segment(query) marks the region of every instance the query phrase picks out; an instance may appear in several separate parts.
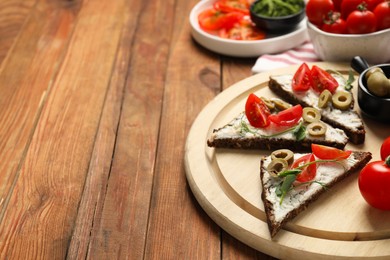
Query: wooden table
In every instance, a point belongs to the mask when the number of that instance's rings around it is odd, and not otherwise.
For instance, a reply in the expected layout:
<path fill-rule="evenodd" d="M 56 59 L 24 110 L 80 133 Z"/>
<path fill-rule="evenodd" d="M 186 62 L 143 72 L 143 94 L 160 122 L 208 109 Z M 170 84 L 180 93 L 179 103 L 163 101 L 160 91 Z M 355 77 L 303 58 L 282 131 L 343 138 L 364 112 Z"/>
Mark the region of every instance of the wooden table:
<path fill-rule="evenodd" d="M 228 86 L 250 75 L 255 59 L 236 59 L 219 56 L 197 45 L 191 38 L 188 15 L 197 0 L 178 1 L 148 0 L 1 0 L 0 6 L 0 259 L 222 259 L 274 259 L 248 247 L 226 233 L 208 217 L 194 198 L 187 184 L 183 162 L 185 141 L 193 120 L 205 105 Z"/>

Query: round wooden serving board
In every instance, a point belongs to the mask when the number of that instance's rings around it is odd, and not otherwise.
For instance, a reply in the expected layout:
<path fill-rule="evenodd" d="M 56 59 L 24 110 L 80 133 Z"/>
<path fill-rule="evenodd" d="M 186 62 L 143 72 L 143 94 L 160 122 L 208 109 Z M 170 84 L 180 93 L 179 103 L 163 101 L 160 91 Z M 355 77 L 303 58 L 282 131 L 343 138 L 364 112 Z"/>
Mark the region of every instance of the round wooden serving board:
<path fill-rule="evenodd" d="M 329 190 L 278 233 L 274 239 L 270 238 L 269 232 L 261 199 L 261 187 L 259 173 L 260 158 L 264 155 L 269 155 L 270 151 L 254 151 L 219 149 L 209 148 L 206 143 L 213 129 L 223 126 L 244 110 L 244 104 L 249 93 L 254 92 L 259 96 L 276 97 L 267 87 L 269 76 L 296 72 L 297 66 L 294 66 L 252 76 L 235 84 L 220 94 L 203 109 L 193 124 L 187 139 L 185 157 L 185 163 L 187 178 L 192 191 L 200 204 L 210 217 L 225 230 L 235 237 L 253 248 L 278 258 L 291 259 L 390 259 L 390 212 L 382 211 L 370 207 L 363 199 L 359 191 L 357 183 L 358 171 Z M 363 116 L 366 129 L 366 142 L 359 146 L 348 144 L 346 149 L 369 151 L 373 154 L 373 160 L 378 160 L 381 142 L 390 134 L 390 126 L 377 123 Z M 338 70 L 347 77 L 350 68 L 344 64 L 326 63 L 317 63 L 321 68 Z M 359 112 L 357 101 L 354 108 Z M 355 97 L 357 76 L 354 86 Z"/>

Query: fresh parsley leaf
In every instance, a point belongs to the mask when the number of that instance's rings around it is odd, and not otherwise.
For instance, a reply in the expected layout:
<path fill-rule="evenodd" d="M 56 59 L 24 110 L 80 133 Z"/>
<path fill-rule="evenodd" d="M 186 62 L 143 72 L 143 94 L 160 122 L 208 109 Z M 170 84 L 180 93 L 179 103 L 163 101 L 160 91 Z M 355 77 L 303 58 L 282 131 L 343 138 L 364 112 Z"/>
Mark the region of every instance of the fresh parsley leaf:
<path fill-rule="evenodd" d="M 297 125 L 293 131 L 294 136 L 295 136 L 297 141 L 302 141 L 306 136 L 306 127 L 301 123 L 298 125 Z"/>
<path fill-rule="evenodd" d="M 281 199 L 280 198 L 280 203 L 281 205 L 283 201 L 285 196 L 287 193 L 291 188 L 293 183 L 296 179 L 297 175 L 293 174 L 288 174 L 284 179 L 280 187 L 280 192 L 278 192 L 282 195 L 280 195 Z"/>

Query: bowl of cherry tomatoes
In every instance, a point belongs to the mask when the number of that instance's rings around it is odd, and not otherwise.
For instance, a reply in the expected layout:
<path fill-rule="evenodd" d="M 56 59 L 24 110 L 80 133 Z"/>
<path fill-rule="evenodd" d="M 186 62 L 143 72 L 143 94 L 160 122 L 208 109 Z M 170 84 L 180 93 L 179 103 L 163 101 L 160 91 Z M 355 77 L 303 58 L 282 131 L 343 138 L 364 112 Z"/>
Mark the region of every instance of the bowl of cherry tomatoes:
<path fill-rule="evenodd" d="M 390 46 L 389 42 L 390 36 L 390 1 L 378 0 L 309 0 L 306 5 L 306 10 L 308 34 L 313 44 L 314 49 L 319 58 L 325 61 L 345 61 L 349 62 L 354 56 L 362 56 L 370 63 L 374 64 L 390 62 Z"/>
<path fill-rule="evenodd" d="M 249 9 L 253 0 L 202 0 L 197 3 L 190 12 L 189 20 L 191 28 L 191 34 L 193 39 L 198 43 L 207 49 L 219 54 L 236 57 L 258 57 L 259 55 L 277 53 L 291 49 L 303 43 L 308 40 L 306 24 L 306 19 L 303 19 L 292 31 L 272 32 L 264 30 L 258 28 L 251 19 Z"/>

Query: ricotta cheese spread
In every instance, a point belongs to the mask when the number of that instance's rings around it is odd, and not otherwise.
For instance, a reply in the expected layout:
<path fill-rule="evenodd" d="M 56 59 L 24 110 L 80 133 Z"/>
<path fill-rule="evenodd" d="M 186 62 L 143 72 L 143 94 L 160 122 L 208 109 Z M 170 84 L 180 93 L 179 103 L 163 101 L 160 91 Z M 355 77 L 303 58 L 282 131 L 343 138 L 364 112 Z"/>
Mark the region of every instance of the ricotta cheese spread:
<path fill-rule="evenodd" d="M 242 112 L 228 124 L 214 132 L 211 137 L 211 140 L 219 139 L 232 138 L 254 138 L 258 137 L 273 138 L 269 136 L 277 134 L 274 138 L 282 138 L 288 140 L 295 140 L 296 138 L 292 132 L 293 131 L 282 132 L 291 127 L 279 127 L 272 124 L 268 127 L 262 128 L 258 128 L 251 126 L 244 112 Z M 315 137 L 310 135 L 306 129 L 306 140 L 325 140 L 333 142 L 344 143 L 344 144 L 348 141 L 348 137 L 346 135 L 342 130 L 338 129 L 326 124 L 327 128 L 326 132 L 324 136 Z"/>
<path fill-rule="evenodd" d="M 303 204 L 315 194 L 329 184 L 336 178 L 340 177 L 342 175 L 358 162 L 352 153 L 348 159 L 337 162 L 317 163 L 317 169 L 316 176 L 314 180 L 308 184 L 304 184 L 300 186 L 295 187 L 286 194 L 282 203 L 280 203 L 280 198 L 276 194 L 276 189 L 281 183 L 283 179 L 272 177 L 266 170 L 266 169 L 271 160 L 270 156 L 264 158 L 263 163 L 263 170 L 264 172 L 262 180 L 266 194 L 266 199 L 272 203 L 274 216 L 276 222 L 281 222 L 286 216 L 290 212 Z M 295 154 L 293 159 L 297 159 L 305 154 Z"/>

